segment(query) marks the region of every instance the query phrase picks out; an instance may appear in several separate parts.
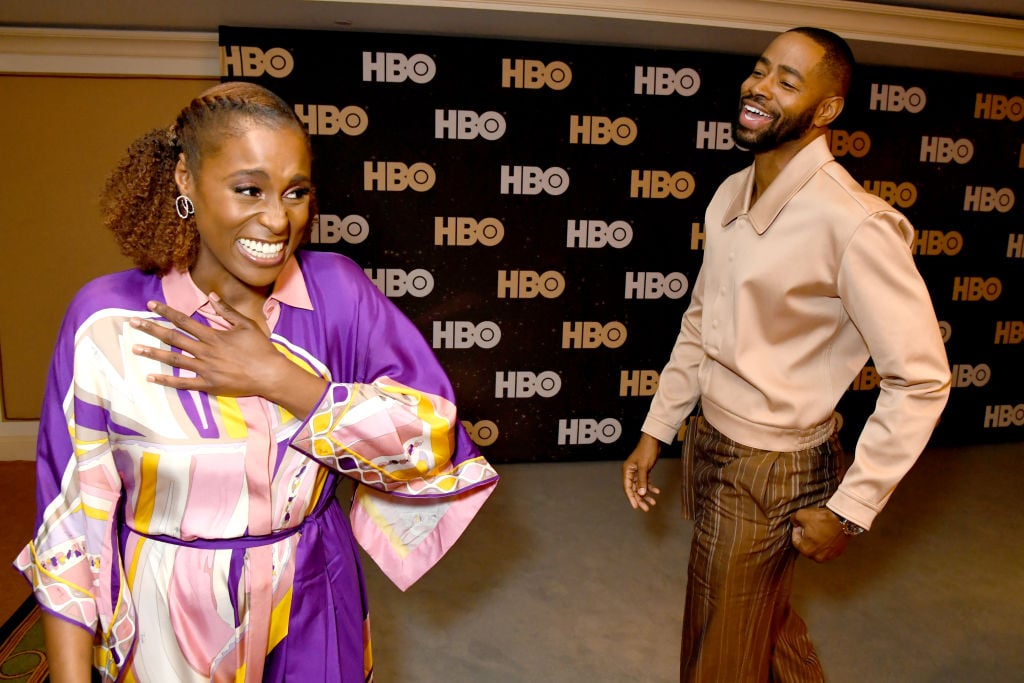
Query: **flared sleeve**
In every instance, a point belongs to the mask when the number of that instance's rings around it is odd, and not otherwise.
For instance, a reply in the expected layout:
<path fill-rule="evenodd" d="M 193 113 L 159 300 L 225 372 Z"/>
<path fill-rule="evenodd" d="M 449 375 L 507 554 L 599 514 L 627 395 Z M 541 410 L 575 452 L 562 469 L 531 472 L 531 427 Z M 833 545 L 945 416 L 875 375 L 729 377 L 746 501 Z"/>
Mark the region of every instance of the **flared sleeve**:
<path fill-rule="evenodd" d="M 356 539 L 392 581 L 404 591 L 436 563 L 458 539 L 493 490 L 499 475 L 479 451 L 458 420 L 453 389 L 442 367 L 416 326 L 349 260 L 336 255 L 303 254 L 302 270 L 314 305 L 334 348 L 328 360 L 333 382 L 293 438 L 292 446 L 324 465 L 359 482 L 349 516 Z"/>
<path fill-rule="evenodd" d="M 492 491 L 498 477 L 495 470 L 479 453 L 457 461 L 453 458 L 457 433 L 455 405 L 445 398 L 406 387 L 384 376 L 369 384 L 333 384 L 293 440 L 292 445 L 324 465 L 360 482 L 349 514 L 355 536 L 365 550 L 400 589 L 405 590 L 435 564 L 457 540 Z"/>
<path fill-rule="evenodd" d="M 86 295 L 80 294 L 62 325 L 48 375 L 37 445 L 37 511 L 35 536 L 23 549 L 13 564 L 28 579 L 41 609 L 99 636 L 96 663 L 114 677 L 129 654 L 135 633 L 134 614 L 123 584 L 116 525 L 122 483 L 115 468 L 107 431 L 107 412 L 103 397 L 109 395 L 112 365 L 101 341 L 92 336 L 93 327 L 112 327 L 111 320 L 98 313 L 83 320 L 77 313 Z"/>

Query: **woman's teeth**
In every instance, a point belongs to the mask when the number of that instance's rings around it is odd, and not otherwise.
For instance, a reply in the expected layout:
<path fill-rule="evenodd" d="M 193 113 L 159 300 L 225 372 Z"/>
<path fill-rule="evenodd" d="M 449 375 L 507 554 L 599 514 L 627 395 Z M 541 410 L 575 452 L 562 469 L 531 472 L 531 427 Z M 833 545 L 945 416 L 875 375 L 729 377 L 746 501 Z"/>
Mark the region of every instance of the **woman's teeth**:
<path fill-rule="evenodd" d="M 270 258 L 278 255 L 283 251 L 285 246 L 284 242 L 279 242 L 271 243 L 245 238 L 240 238 L 236 241 L 243 249 L 256 258 Z"/>

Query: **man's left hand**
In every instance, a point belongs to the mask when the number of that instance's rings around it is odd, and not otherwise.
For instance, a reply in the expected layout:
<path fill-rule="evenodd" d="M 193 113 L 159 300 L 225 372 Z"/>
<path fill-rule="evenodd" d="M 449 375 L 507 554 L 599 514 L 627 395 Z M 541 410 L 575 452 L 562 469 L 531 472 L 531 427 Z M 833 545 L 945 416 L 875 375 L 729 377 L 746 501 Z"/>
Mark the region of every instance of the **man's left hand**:
<path fill-rule="evenodd" d="M 826 508 L 805 508 L 798 511 L 790 517 L 793 525 L 792 538 L 792 545 L 803 555 L 821 563 L 835 559 L 843 553 L 849 541 L 849 537 L 843 533 L 841 524 L 835 514 Z"/>

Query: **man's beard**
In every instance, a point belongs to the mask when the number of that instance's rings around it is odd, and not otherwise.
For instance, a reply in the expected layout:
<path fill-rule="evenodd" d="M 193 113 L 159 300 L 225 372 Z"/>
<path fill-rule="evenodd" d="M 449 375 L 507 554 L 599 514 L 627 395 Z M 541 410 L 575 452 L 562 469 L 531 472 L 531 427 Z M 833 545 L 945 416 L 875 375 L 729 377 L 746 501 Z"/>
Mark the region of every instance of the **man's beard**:
<path fill-rule="evenodd" d="M 773 150 L 786 143 L 799 138 L 811 127 L 815 113 L 815 108 L 808 108 L 796 118 L 783 120 L 780 124 L 778 118 L 767 126 L 756 131 L 752 131 L 741 126 L 738 121 L 739 113 L 737 115 L 737 120 L 734 130 L 734 138 L 737 145 L 744 149 L 757 153 Z M 743 106 L 741 102 L 740 112 Z"/>

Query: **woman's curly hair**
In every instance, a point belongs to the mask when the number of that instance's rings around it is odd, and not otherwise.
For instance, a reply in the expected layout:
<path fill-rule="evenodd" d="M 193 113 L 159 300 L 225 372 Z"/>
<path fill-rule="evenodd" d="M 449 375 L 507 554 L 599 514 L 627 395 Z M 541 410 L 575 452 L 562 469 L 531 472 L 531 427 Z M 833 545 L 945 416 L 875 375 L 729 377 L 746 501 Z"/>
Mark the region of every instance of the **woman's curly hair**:
<path fill-rule="evenodd" d="M 309 140 L 306 130 L 294 111 L 284 100 L 265 88 L 251 83 L 231 82 L 220 84 L 205 91 L 184 108 L 170 128 L 152 130 L 133 142 L 108 178 L 100 199 L 100 205 L 105 224 L 114 234 L 123 254 L 131 259 L 143 271 L 163 275 L 172 269 L 187 270 L 197 258 L 200 240 L 194 217 L 180 218 L 175 209 L 175 198 L 178 194 L 174 170 L 182 154 L 187 168 L 198 179 L 203 155 L 216 152 L 222 140 L 242 134 L 252 123 L 274 126 L 295 126 Z M 316 215 L 315 199 L 311 195 L 310 218 Z"/>

